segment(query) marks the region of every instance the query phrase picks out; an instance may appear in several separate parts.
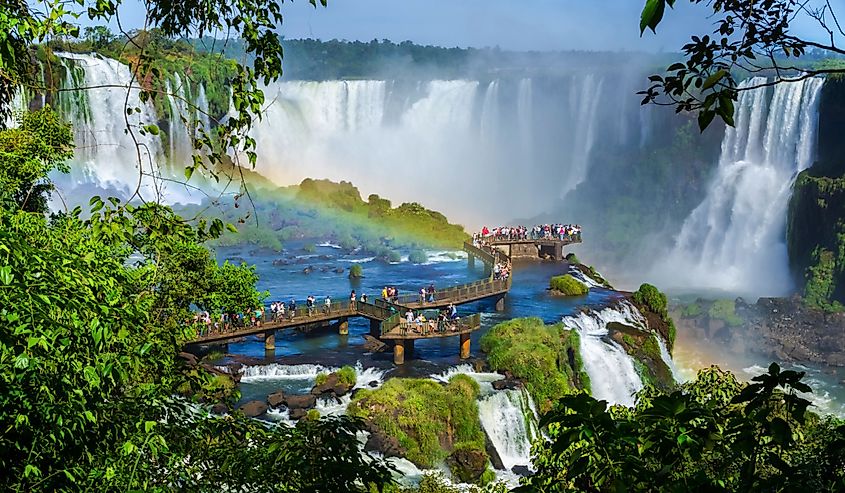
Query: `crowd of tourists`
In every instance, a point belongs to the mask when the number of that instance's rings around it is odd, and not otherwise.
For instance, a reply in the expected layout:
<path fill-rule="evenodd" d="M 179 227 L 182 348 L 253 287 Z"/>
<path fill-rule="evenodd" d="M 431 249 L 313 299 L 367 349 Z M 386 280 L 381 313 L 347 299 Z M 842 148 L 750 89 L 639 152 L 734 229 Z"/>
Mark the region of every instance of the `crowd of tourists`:
<path fill-rule="evenodd" d="M 477 246 L 480 244 L 492 241 L 511 241 L 534 240 L 551 239 L 575 241 L 573 240 L 580 240 L 581 234 L 581 226 L 576 224 L 543 224 L 536 225 L 530 229 L 524 226 L 507 226 L 495 227 L 491 229 L 485 226 L 478 232 L 473 235 L 473 244 Z"/>
<path fill-rule="evenodd" d="M 243 312 L 243 311 L 223 313 L 213 316 L 207 311 L 202 311 L 194 313 L 193 318 L 193 324 L 199 328 L 200 336 L 206 335 L 213 332 L 227 331 L 243 327 L 251 327 L 255 326 L 260 327 L 265 317 L 265 311 L 264 307 L 259 307 Z"/>
<path fill-rule="evenodd" d="M 435 333 L 455 332 L 459 329 L 457 309 L 455 305 L 450 303 L 449 307 L 439 310 L 436 318 L 428 319 L 421 309 L 416 312 L 409 308 L 404 315 L 404 320 L 401 325 L 403 329 L 424 335 Z"/>

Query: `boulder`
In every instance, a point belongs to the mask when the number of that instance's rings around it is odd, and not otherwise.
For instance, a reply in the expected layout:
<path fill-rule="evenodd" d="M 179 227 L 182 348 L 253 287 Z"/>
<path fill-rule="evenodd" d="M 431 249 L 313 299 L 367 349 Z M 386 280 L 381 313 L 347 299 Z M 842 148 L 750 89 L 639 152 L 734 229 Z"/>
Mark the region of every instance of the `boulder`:
<path fill-rule="evenodd" d="M 506 378 L 505 379 L 494 381 L 491 386 L 496 390 L 514 390 L 519 389 L 523 387 L 523 383 L 520 379 Z"/>
<path fill-rule="evenodd" d="M 505 470 L 505 467 L 501 458 L 499 454 L 486 431 L 484 431 L 485 439 L 485 449 L 487 454 L 494 469 L 501 470 Z"/>
<path fill-rule="evenodd" d="M 461 449 L 455 451 L 447 458 L 447 462 L 454 477 L 458 478 L 461 482 L 472 483 L 477 482 L 486 469 L 488 460 L 487 454 L 483 450 L 473 449 Z"/>
<path fill-rule="evenodd" d="M 285 400 L 285 396 L 284 391 L 280 390 L 267 396 L 267 402 L 270 407 L 276 408 L 284 404 Z"/>
<path fill-rule="evenodd" d="M 254 400 L 246 403 L 239 407 L 239 411 L 243 413 L 246 417 L 257 417 L 263 415 L 269 409 L 266 403 L 262 401 Z"/>
<path fill-rule="evenodd" d="M 285 405 L 293 411 L 295 409 L 301 409 L 307 411 L 307 410 L 315 407 L 316 403 L 316 395 L 286 395 L 284 401 Z"/>
<path fill-rule="evenodd" d="M 340 267 L 334 269 L 334 273 L 341 274 L 343 274 L 345 271 L 345 269 Z"/>
<path fill-rule="evenodd" d="M 337 374 L 335 373 L 330 373 L 325 382 L 320 385 L 316 385 L 311 389 L 311 394 L 316 396 L 325 395 L 332 395 L 340 397 L 346 394 L 350 391 L 352 386 L 341 383 Z"/>
<path fill-rule="evenodd" d="M 363 335 L 365 342 L 363 347 L 366 352 L 378 352 L 382 351 L 386 348 L 386 344 L 374 337 L 369 335 Z"/>
<path fill-rule="evenodd" d="M 289 419 L 294 420 L 298 420 L 306 416 L 306 415 L 308 411 L 307 409 L 299 408 L 291 408 L 289 411 Z"/>
<path fill-rule="evenodd" d="M 370 452 L 374 451 L 382 454 L 385 458 L 390 457 L 404 457 L 406 452 L 399 442 L 397 438 L 388 435 L 382 432 L 375 427 L 370 427 L 371 431 L 363 450 Z"/>
<path fill-rule="evenodd" d="M 521 476 L 531 476 L 533 473 L 529 467 L 528 466 L 520 465 L 516 465 L 510 470 L 515 474 Z"/>
<path fill-rule="evenodd" d="M 230 411 L 229 410 L 228 406 L 224 403 L 215 403 L 211 408 L 211 413 L 218 415 L 222 415 L 227 413 Z"/>
<path fill-rule="evenodd" d="M 312 266 L 310 266 L 303 269 L 303 274 L 309 274 L 314 271 L 314 267 Z"/>

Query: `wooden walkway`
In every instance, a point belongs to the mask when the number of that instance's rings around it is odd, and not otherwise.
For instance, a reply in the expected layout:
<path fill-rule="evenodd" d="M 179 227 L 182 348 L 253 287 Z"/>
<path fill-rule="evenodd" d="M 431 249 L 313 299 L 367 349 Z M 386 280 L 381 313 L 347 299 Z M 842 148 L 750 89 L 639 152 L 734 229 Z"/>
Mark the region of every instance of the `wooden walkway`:
<path fill-rule="evenodd" d="M 513 258 L 550 258 L 557 261 L 562 261 L 564 258 L 563 249 L 565 246 L 577 243 L 581 243 L 581 238 L 579 234 L 578 236 L 568 237 L 564 239 L 551 238 L 529 239 L 521 239 L 487 238 L 483 240 L 485 244 L 496 248 Z"/>
<path fill-rule="evenodd" d="M 338 323 L 339 334 L 348 334 L 348 319 L 352 317 L 362 317 L 370 320 L 370 335 L 394 342 L 394 362 L 401 365 L 404 361 L 405 345 L 412 349 L 414 340 L 459 336 L 461 341 L 461 358 L 469 358 L 469 334 L 480 328 L 480 315 L 476 314 L 449 322 L 449 326 L 445 331 L 429 330 L 415 330 L 405 322 L 404 316 L 408 309 L 415 311 L 441 309 L 453 305 L 457 306 L 491 298 L 497 298 L 497 309 L 503 309 L 503 299 L 511 286 L 511 280 L 494 279 L 492 272 L 496 262 L 506 263 L 510 261 L 507 255 L 490 247 L 477 247 L 466 242 L 463 247 L 468 254 L 471 266 L 477 257 L 485 264 L 489 276 L 474 282 L 448 288 L 436 292 L 433 299 L 421 300 L 419 294 L 407 294 L 391 300 L 376 299 L 374 303 L 354 302 L 335 302 L 328 306 L 317 303 L 310 312 L 306 307 L 298 307 L 293 317 L 288 313 L 280 320 L 265 319 L 260 324 L 206 332 L 191 340 L 186 344 L 213 344 L 260 334 L 264 335 L 265 347 L 268 351 L 275 350 L 275 330 L 305 328 L 312 326 L 325 326 L 333 322 Z"/>

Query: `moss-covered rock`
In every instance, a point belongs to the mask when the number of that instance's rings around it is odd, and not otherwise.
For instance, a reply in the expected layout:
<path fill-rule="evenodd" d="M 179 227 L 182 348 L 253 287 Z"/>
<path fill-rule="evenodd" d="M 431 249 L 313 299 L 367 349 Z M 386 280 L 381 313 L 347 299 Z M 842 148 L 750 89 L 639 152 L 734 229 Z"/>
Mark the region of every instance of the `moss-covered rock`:
<path fill-rule="evenodd" d="M 722 299 L 713 301 L 707 312 L 710 319 L 723 321 L 728 327 L 737 327 L 743 324 L 743 320 L 736 314 L 736 305 L 734 300 Z"/>
<path fill-rule="evenodd" d="M 586 294 L 589 292 L 589 288 L 583 283 L 576 279 L 570 274 L 560 275 L 550 278 L 550 288 L 553 294 L 565 296 L 581 296 Z"/>
<path fill-rule="evenodd" d="M 426 379 L 412 379 L 396 378 L 388 380 L 382 387 L 373 390 L 365 389 L 357 393 L 348 408 L 348 414 L 364 419 L 381 433 L 397 439 L 406 458 L 420 467 L 432 468 L 457 451 L 461 451 L 461 457 L 484 457 L 486 466 L 485 438 L 478 416 L 477 399 L 479 391 L 478 384 L 467 375 L 456 375 L 445 385 Z M 465 475 L 469 472 L 456 467 L 452 473 Z"/>
<path fill-rule="evenodd" d="M 676 336 L 676 328 L 674 322 L 669 314 L 668 307 L 668 300 L 665 294 L 661 292 L 654 286 L 650 284 L 643 283 L 637 291 L 631 294 L 630 299 L 647 320 L 650 328 L 657 331 L 663 338 L 669 351 L 673 349 Z"/>
<path fill-rule="evenodd" d="M 428 258 L 425 251 L 419 249 L 415 249 L 410 252 L 409 257 L 409 262 L 416 264 L 421 264 L 427 262 Z"/>
<path fill-rule="evenodd" d="M 579 350 L 580 343 L 576 332 L 564 329 L 563 324 L 545 325 L 540 318 L 520 318 L 501 323 L 493 327 L 481 340 L 481 349 L 486 353 L 491 369 L 499 371 L 509 371 L 515 376 L 524 380 L 527 389 L 541 411 L 548 411 L 557 399 L 564 395 L 581 390 L 589 390 L 590 384 L 582 363 Z"/>

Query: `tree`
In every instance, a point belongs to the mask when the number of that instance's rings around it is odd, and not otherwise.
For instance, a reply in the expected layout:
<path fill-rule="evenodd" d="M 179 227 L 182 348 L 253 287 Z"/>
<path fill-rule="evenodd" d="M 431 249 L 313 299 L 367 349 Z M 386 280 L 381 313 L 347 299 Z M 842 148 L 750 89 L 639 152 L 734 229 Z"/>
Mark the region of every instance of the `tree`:
<path fill-rule="evenodd" d="M 803 372 L 783 371 L 773 363 L 767 373 L 753 378 L 751 384 L 741 384 L 731 374 L 712 367 L 701 371 L 696 379 L 671 394 L 662 394 L 650 387 L 640 392 L 636 408 L 612 407 L 585 394 L 563 397 L 557 408 L 541 419 L 541 425 L 547 427 L 549 442 L 541 441 L 535 444 L 533 462 L 538 472 L 516 491 L 556 492 L 561 491 L 601 492 L 620 491 L 665 492 L 698 491 L 841 491 L 845 484 L 845 424 L 833 418 L 821 419 L 806 410 L 809 404 L 798 392 L 809 392 L 810 388 L 802 382 Z"/>
<path fill-rule="evenodd" d="M 677 112 L 686 111 L 697 112 L 699 127 L 703 132 L 717 115 L 728 125 L 733 125 L 734 105 L 739 93 L 760 87 L 793 82 L 820 75 L 845 73 L 845 61 L 839 59 L 827 64 L 819 63 L 820 59 L 845 56 L 845 49 L 839 46 L 845 39 L 845 32 L 829 0 L 813 2 L 805 0 L 689 0 L 694 4 L 705 3 L 712 8 L 715 27 L 712 35 L 692 36 L 691 42 L 682 47 L 683 60 L 669 66 L 663 74 L 650 76 L 651 86 L 639 93 L 644 96 L 643 104 L 651 103 L 674 106 Z M 647 29 L 655 31 L 663 19 L 667 5 L 672 8 L 677 0 L 646 0 L 641 16 L 640 25 L 641 35 Z M 813 21 L 818 25 L 826 40 L 818 41 L 795 34 L 793 27 L 798 19 Z M 771 77 L 764 83 L 739 86 L 737 79 L 747 74 L 765 75 Z M 809 56 L 816 61 L 803 62 Z"/>

